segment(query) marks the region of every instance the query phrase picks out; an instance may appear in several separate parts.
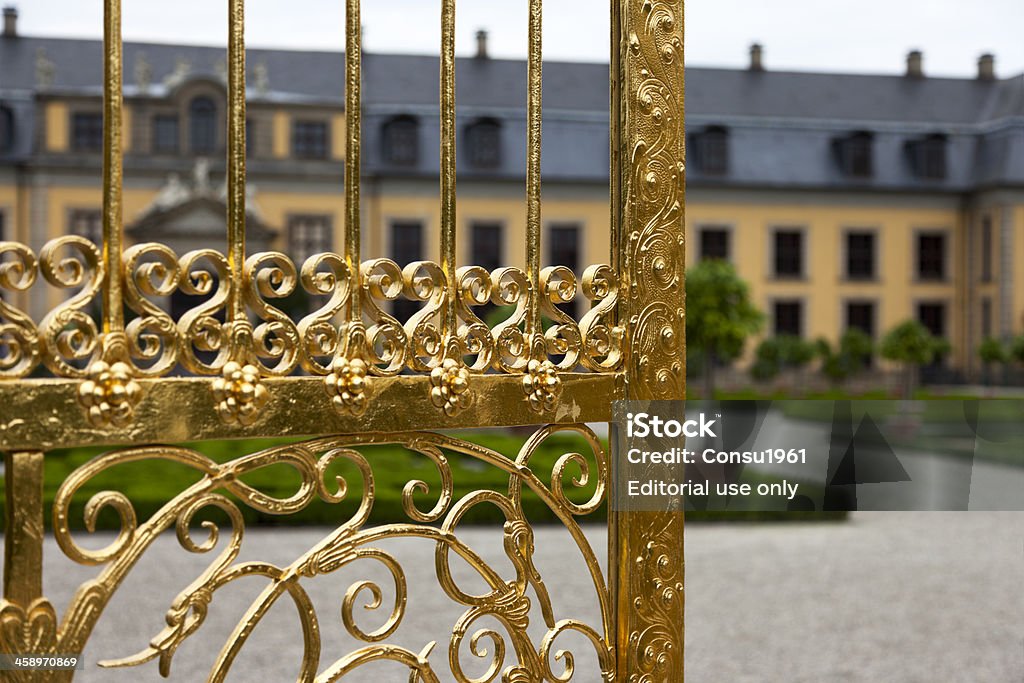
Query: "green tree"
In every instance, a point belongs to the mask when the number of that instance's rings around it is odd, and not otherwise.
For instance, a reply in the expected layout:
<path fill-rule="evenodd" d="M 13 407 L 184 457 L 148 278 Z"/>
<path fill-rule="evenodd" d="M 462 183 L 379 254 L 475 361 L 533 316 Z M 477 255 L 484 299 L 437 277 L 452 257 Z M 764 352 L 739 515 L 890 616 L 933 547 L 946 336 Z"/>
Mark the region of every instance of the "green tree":
<path fill-rule="evenodd" d="M 851 328 L 845 332 L 834 350 L 828 341 L 820 338 L 816 343 L 817 352 L 822 361 L 822 371 L 834 384 L 838 384 L 868 367 L 870 360 L 874 353 L 874 343 L 870 336 L 858 328 Z"/>
<path fill-rule="evenodd" d="M 798 336 L 792 335 L 781 335 L 776 337 L 762 340 L 758 346 L 755 355 L 755 361 L 751 369 L 751 374 L 758 380 L 768 380 L 773 378 L 783 371 L 789 369 L 799 372 L 813 360 L 816 354 L 816 348 L 814 344 Z"/>
<path fill-rule="evenodd" d="M 987 384 L 992 383 L 992 367 L 1000 365 L 1004 365 L 1010 361 L 1010 352 L 1001 341 L 995 338 L 989 337 L 982 341 L 978 348 L 977 353 L 983 365 L 984 371 L 984 382 Z"/>
<path fill-rule="evenodd" d="M 751 303 L 748 285 L 736 273 L 732 265 L 721 260 L 706 260 L 689 269 L 686 275 L 686 332 L 688 349 L 699 355 L 703 371 L 703 394 L 707 399 L 714 396 L 714 369 L 716 362 L 735 360 L 742 352 L 747 339 L 761 329 L 763 314 Z"/>
<path fill-rule="evenodd" d="M 1019 363 L 1024 363 L 1024 335 L 1019 335 L 1010 343 L 1009 353 L 1010 359 Z"/>
<path fill-rule="evenodd" d="M 928 364 L 949 352 L 950 346 L 947 340 L 932 335 L 924 325 L 917 321 L 910 320 L 898 325 L 887 333 L 882 341 L 881 354 L 884 358 L 902 364 L 904 373 L 904 394 L 906 398 L 912 397 L 920 367 Z"/>

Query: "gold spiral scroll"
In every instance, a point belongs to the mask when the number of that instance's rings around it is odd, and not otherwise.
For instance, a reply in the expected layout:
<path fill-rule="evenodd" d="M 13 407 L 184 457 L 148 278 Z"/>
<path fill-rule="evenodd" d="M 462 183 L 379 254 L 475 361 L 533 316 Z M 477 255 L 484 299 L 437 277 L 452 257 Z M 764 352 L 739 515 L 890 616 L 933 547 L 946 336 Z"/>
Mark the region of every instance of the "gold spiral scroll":
<path fill-rule="evenodd" d="M 40 363 L 42 351 L 38 328 L 28 314 L 4 300 L 4 291 L 15 292 L 28 290 L 34 284 L 38 270 L 38 261 L 34 252 L 21 243 L 0 241 L 0 379 L 19 378 L 27 376 Z"/>
<path fill-rule="evenodd" d="M 134 666 L 157 660 L 161 675 L 170 675 L 173 657 L 183 643 L 202 629 L 219 590 L 238 580 L 260 580 L 265 585 L 223 645 L 206 681 L 224 681 L 253 632 L 278 601 L 291 601 L 298 609 L 302 643 L 299 682 L 337 680 L 361 665 L 386 660 L 406 666 L 413 680 L 439 680 L 429 657 L 435 643 L 427 643 L 418 655 L 385 642 L 401 630 L 410 599 L 405 569 L 381 544 L 398 540 L 434 547 L 434 572 L 440 591 L 465 610 L 453 626 L 447 649 L 449 668 L 457 682 L 492 680 L 502 671 L 502 681 L 573 680 L 574 652 L 551 649 L 559 636 L 569 629 L 587 637 L 604 681 L 612 676 L 612 613 L 599 563 L 580 522 L 598 511 L 608 486 L 608 459 L 596 434 L 581 423 L 543 426 L 512 456 L 451 436 L 428 432 L 372 433 L 321 437 L 259 451 L 220 464 L 191 449 L 169 446 L 145 446 L 116 450 L 95 457 L 70 474 L 59 489 L 53 505 L 54 534 L 61 551 L 76 563 L 101 567 L 98 576 L 79 587 L 59 628 L 50 632 L 45 652 L 80 652 L 109 601 L 161 533 L 173 527 L 183 551 L 208 557 L 207 567 L 176 596 L 165 615 L 166 625 L 140 653 L 105 663 L 101 666 Z M 527 489 L 560 520 L 584 564 L 600 610 L 600 623 L 589 625 L 573 619 L 561 619 L 534 560 L 535 538 L 524 509 L 523 497 Z M 87 532 L 106 507 L 120 519 L 118 533 L 101 548 L 80 542 L 70 525 L 74 499 L 95 490 L 95 482 L 113 470 L 141 462 L 159 462 L 193 470 L 197 479 L 144 520 L 125 493 L 111 489 L 91 494 L 83 508 Z M 244 507 L 269 515 L 289 515 L 318 500 L 331 505 L 354 502 L 322 539 L 284 564 L 240 559 L 245 536 Z M 354 581 L 341 598 L 342 627 L 363 646 L 339 659 L 323 661 L 321 618 L 304 585 L 316 577 L 371 564 L 383 566 L 395 584 L 390 609 L 384 605 L 382 585 L 374 580 Z M 405 519 L 378 525 L 368 523 L 377 496 L 373 461 L 359 449 L 391 443 L 425 459 L 438 473 L 441 485 L 434 491 L 422 480 L 410 477 L 400 492 Z M 505 559 L 492 564 L 464 542 L 459 528 L 482 507 L 496 509 L 504 519 L 499 531 Z M 450 459 L 455 453 L 501 471 L 507 479 L 507 493 L 486 488 L 457 494 Z M 293 468 L 300 479 L 292 489 L 272 495 L 249 483 L 252 474 L 281 465 Z M 582 448 L 562 453 L 546 473 L 533 457 L 564 435 L 571 435 Z M 22 632 L 25 614 L 0 604 L 0 623 L 4 616 L 19 629 L 0 630 L 0 651 L 8 652 Z M 361 596 L 370 598 L 366 608 L 381 611 L 385 623 L 370 630 L 359 623 L 355 610 Z M 461 669 L 465 642 L 472 657 L 489 661 L 489 675 L 471 679 Z M 205 519 L 210 511 L 227 517 L 226 525 Z M 531 623 L 534 600 L 542 619 L 535 629 Z M 494 645 L 490 655 L 478 646 L 484 638 Z M 205 535 L 193 534 L 201 522 Z M 465 567 L 476 573 L 468 582 Z"/>

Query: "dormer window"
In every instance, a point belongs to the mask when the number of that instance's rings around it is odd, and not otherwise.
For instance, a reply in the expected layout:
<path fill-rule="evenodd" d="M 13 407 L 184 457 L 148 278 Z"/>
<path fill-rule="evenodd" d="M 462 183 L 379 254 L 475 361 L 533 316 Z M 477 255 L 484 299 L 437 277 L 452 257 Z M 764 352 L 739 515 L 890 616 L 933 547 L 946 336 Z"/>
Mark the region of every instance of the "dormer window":
<path fill-rule="evenodd" d="M 873 174 L 873 134 L 861 131 L 853 133 L 845 137 L 839 138 L 834 141 L 834 148 L 839 169 L 843 175 L 852 178 L 870 178 Z"/>
<path fill-rule="evenodd" d="M 4 153 L 9 151 L 13 148 L 14 138 L 14 124 L 13 113 L 11 109 L 7 107 L 0 107 L 0 153 Z"/>
<path fill-rule="evenodd" d="M 216 152 L 216 105 L 210 97 L 200 96 L 192 100 L 189 107 L 190 121 L 190 133 L 191 151 L 196 154 L 204 154 Z"/>
<path fill-rule="evenodd" d="M 694 159 L 698 169 L 703 173 L 709 175 L 725 175 L 729 169 L 729 148 L 728 131 L 724 127 L 716 126 L 710 126 L 703 131 L 692 136 Z"/>
<path fill-rule="evenodd" d="M 468 160 L 470 165 L 477 168 L 490 169 L 499 167 L 501 163 L 501 124 L 495 119 L 481 119 L 467 126 L 465 134 L 465 139 L 468 150 Z"/>
<path fill-rule="evenodd" d="M 418 122 L 413 116 L 400 116 L 392 119 L 382 125 L 382 145 L 383 159 L 386 163 L 398 166 L 414 166 L 418 163 L 419 149 Z"/>
<path fill-rule="evenodd" d="M 920 139 L 908 142 L 906 148 L 911 168 L 917 177 L 926 180 L 944 180 L 947 176 L 947 157 L 948 137 L 942 134 L 933 134 Z"/>
<path fill-rule="evenodd" d="M 77 112 L 72 115 L 72 147 L 75 151 L 86 152 L 97 152 L 103 149 L 103 118 L 101 113 L 95 112 Z"/>

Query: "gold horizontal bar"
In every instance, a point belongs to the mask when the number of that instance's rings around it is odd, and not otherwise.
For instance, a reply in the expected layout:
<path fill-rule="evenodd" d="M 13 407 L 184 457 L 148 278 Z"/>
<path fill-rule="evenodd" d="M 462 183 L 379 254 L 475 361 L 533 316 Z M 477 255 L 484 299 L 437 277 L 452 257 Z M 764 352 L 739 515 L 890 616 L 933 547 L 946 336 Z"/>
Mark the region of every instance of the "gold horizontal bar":
<path fill-rule="evenodd" d="M 95 428 L 76 404 L 80 382 L 72 380 L 37 380 L 0 383 L 0 406 L 5 406 L 0 421 L 0 450 L 36 449 L 47 450 L 71 446 L 170 443 L 215 439 L 312 436 L 336 433 L 426 430 L 553 423 L 604 422 L 611 420 L 611 402 L 623 394 L 620 374 L 574 373 L 562 375 L 563 391 L 557 411 L 542 416 L 532 411 L 524 396 L 521 377 L 495 374 L 473 376 L 477 399 L 465 410 L 450 418 L 430 404 L 430 377 L 424 376 L 371 377 L 372 398 L 365 413 L 357 417 L 334 410 L 320 377 L 265 378 L 272 399 L 261 419 L 251 426 L 227 425 L 218 418 L 208 378 L 165 378 L 139 381 L 144 396 L 136 409 L 136 419 L 126 427 Z"/>

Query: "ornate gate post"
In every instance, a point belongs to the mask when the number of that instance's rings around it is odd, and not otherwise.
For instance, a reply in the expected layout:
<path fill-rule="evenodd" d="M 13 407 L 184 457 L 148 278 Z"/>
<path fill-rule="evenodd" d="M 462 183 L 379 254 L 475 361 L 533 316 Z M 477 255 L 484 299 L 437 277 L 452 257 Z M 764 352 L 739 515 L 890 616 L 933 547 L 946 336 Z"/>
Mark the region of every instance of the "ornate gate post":
<path fill-rule="evenodd" d="M 682 400 L 685 396 L 684 179 L 684 107 L 683 38 L 684 0 L 620 0 L 612 9 L 611 103 L 613 124 L 611 162 L 613 267 L 622 274 L 621 323 L 627 327 L 629 343 L 625 360 L 625 398 L 632 399 Z M 610 512 L 610 575 L 616 614 L 617 681 L 678 683 L 683 680 L 683 631 L 684 597 L 683 512 L 680 508 L 655 512 Z"/>

